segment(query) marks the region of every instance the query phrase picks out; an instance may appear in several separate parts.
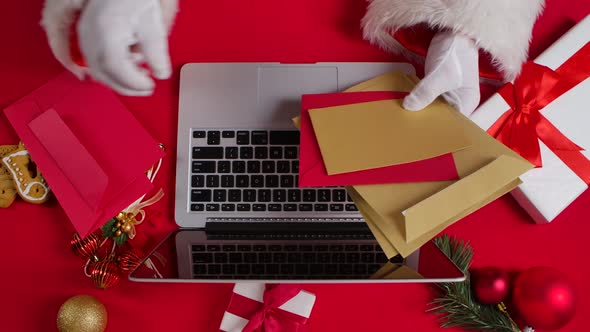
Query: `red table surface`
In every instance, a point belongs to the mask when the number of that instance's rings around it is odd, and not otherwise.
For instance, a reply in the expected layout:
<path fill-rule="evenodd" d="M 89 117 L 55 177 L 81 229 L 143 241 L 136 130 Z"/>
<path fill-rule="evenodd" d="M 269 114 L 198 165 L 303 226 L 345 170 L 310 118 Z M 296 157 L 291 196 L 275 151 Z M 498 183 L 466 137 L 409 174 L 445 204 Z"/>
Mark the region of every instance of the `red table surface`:
<path fill-rule="evenodd" d="M 140 226 L 139 231 L 150 236 L 148 246 L 154 245 L 173 228 L 174 172 L 179 72 L 182 64 L 194 62 L 265 61 L 301 62 L 330 61 L 389 61 L 395 58 L 362 41 L 359 23 L 367 4 L 362 0 L 258 0 L 254 1 L 217 0 L 213 1 L 181 1 L 182 8 L 171 38 L 171 52 L 175 70 L 172 80 L 159 83 L 155 95 L 150 98 L 123 98 L 124 102 L 150 133 L 168 147 L 169 153 L 156 184 L 163 187 L 168 196 L 156 207 L 163 212 L 152 223 Z M 59 306 L 72 295 L 91 294 L 104 303 L 108 311 L 108 331 L 216 331 L 230 297 L 232 285 L 186 284 L 152 284 L 134 283 L 124 280 L 114 290 L 98 291 L 82 273 L 83 262 L 70 251 L 69 244 L 73 230 L 64 213 L 55 201 L 43 206 L 35 206 L 18 201 L 10 209 L 0 210 L 0 225 L 3 235 L 0 244 L 0 283 L 2 287 L 2 313 L 0 317 L 0 331 L 53 331 Z M 587 331 L 590 317 L 587 253 L 587 236 L 590 232 L 589 211 L 590 193 L 586 192 L 550 225 L 536 226 L 510 196 L 504 197 L 450 227 L 446 232 L 470 241 L 475 251 L 474 266 L 492 265 L 515 271 L 538 265 L 552 266 L 564 272 L 575 282 L 579 301 L 577 313 L 573 320 L 563 331 Z M 432 295 L 429 286 L 412 284 L 390 285 L 310 285 L 305 288 L 317 295 L 317 301 L 310 319 L 310 331 L 435 331 L 439 328 L 435 316 L 425 313 Z M 0 8 L 0 109 L 8 105 L 62 71 L 51 55 L 39 23 L 42 0 L 4 1 Z M 536 56 L 590 11 L 588 0 L 549 0 L 544 14 L 535 27 L 531 56 Z M 3 114 L 0 118 L 0 144 L 16 143 L 17 138 Z"/>

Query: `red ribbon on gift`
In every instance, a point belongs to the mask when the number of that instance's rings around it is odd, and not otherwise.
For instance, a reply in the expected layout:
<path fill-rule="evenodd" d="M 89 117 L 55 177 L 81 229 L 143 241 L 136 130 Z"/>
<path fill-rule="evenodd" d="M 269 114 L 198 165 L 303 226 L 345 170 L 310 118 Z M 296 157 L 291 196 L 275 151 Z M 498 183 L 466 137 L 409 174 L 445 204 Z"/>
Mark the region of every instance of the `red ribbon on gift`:
<path fill-rule="evenodd" d="M 288 284 L 282 284 L 280 285 L 266 285 L 262 303 L 236 293 L 234 293 L 227 311 L 235 315 L 249 320 L 248 324 L 244 327 L 243 332 L 294 332 L 301 331 L 307 322 L 308 318 L 280 309 L 281 306 L 298 294 L 302 290 L 299 286 Z"/>
<path fill-rule="evenodd" d="M 554 71 L 547 67 L 531 62 L 524 63 L 520 76 L 512 83 L 506 84 L 499 92 L 510 108 L 488 129 L 488 133 L 518 153 L 537 167 L 542 167 L 539 139 L 550 149 L 571 169 L 588 184 L 590 184 L 590 161 L 581 153 L 583 149 L 568 138 L 539 112 L 547 105 L 586 79 L 590 76 L 590 43 L 588 43 Z"/>

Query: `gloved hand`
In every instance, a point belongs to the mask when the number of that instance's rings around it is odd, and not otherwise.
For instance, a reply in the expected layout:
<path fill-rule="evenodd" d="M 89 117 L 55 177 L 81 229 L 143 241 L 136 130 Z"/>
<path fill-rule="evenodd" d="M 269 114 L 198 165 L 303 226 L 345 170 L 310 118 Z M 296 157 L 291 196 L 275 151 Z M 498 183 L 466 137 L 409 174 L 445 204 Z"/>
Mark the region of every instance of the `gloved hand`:
<path fill-rule="evenodd" d="M 425 62 L 425 76 L 404 100 L 403 107 L 408 110 L 417 111 L 426 107 L 441 95 L 452 105 L 465 115 L 471 114 L 479 104 L 480 98 L 478 60 L 478 49 L 473 40 L 466 36 L 448 31 L 443 31 L 435 35 L 429 47 Z"/>
<path fill-rule="evenodd" d="M 80 78 L 87 74 L 109 86 L 121 94 L 139 96 L 150 95 L 153 91 L 155 84 L 149 73 L 159 79 L 168 79 L 172 73 L 168 50 L 167 30 L 162 13 L 159 0 L 76 0 L 72 1 L 56 0 L 47 0 L 44 12 L 43 24 L 47 31 L 51 47 L 58 60 L 68 69 Z M 69 44 L 69 34 L 74 15 L 82 8 L 77 30 L 80 49 L 88 68 L 77 66 L 71 59 Z M 145 60 L 149 71 L 139 66 L 139 62 Z M 60 23 L 56 25 L 56 18 Z"/>

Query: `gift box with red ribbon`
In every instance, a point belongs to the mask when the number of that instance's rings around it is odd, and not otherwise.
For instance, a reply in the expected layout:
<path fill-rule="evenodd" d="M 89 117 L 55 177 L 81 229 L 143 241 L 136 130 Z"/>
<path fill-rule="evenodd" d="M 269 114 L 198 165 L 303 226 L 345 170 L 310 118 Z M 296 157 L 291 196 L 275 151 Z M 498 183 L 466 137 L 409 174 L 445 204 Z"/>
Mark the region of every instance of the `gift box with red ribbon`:
<path fill-rule="evenodd" d="M 315 302 L 315 295 L 301 289 L 298 285 L 290 284 L 275 285 L 260 283 L 236 283 L 230 302 L 221 322 L 220 331 L 235 332 L 277 332 L 281 331 L 286 332 L 302 331 L 306 326 Z"/>
<path fill-rule="evenodd" d="M 471 119 L 490 134 L 520 154 L 537 167 L 522 176 L 523 183 L 511 193 L 537 223 L 549 223 L 585 191 L 590 183 L 590 82 L 590 15 L 569 31 L 534 61 L 525 64 L 519 77 L 512 83 L 508 83 L 472 114 Z"/>

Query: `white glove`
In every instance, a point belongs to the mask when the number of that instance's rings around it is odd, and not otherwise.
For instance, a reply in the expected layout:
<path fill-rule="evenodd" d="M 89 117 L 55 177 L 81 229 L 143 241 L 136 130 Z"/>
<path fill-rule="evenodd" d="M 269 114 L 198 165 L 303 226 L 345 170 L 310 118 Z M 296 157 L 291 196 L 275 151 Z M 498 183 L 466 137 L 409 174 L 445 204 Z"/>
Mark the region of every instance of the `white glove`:
<path fill-rule="evenodd" d="M 144 60 L 155 78 L 166 79 L 171 76 L 171 66 L 168 52 L 167 25 L 170 25 L 176 11 L 176 0 L 166 0 L 164 16 L 160 7 L 160 0 L 46 0 L 42 22 L 48 36 L 50 46 L 57 59 L 69 70 L 80 78 L 89 75 L 109 86 L 121 94 L 139 96 L 152 94 L 155 84 L 147 70 L 139 66 L 139 62 Z M 81 14 L 77 29 L 80 49 L 88 67 L 80 67 L 71 59 L 70 46 L 70 33 L 77 32 L 71 28 L 75 17 L 81 10 Z"/>
<path fill-rule="evenodd" d="M 473 40 L 465 35 L 444 31 L 435 35 L 429 47 L 425 62 L 425 77 L 404 100 L 403 105 L 404 109 L 415 111 L 423 109 L 435 100 L 438 96 L 442 95 L 448 103 L 452 105 L 465 115 L 471 114 L 479 104 L 480 98 L 478 60 L 478 49 Z"/>
<path fill-rule="evenodd" d="M 131 51 L 131 47 L 137 43 L 139 54 L 144 58 L 154 77 L 161 79 L 168 79 L 171 74 L 171 67 L 168 50 L 167 30 L 164 23 L 159 0 L 89 0 L 81 15 L 78 30 L 80 42 L 80 48 L 89 68 L 90 75 L 122 94 L 129 95 L 151 95 L 155 85 L 148 72 L 138 66 L 136 57 Z"/>

